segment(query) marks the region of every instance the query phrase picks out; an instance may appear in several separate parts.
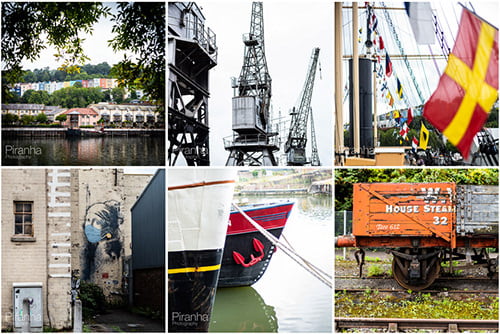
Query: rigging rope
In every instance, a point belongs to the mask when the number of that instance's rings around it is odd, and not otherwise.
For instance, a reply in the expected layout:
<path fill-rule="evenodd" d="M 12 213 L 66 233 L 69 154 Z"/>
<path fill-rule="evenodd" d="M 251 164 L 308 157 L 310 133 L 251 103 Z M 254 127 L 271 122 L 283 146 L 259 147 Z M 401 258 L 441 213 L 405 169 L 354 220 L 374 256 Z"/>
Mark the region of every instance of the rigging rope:
<path fill-rule="evenodd" d="M 237 205 L 234 203 L 232 204 L 240 214 L 262 234 L 267 239 L 275 246 L 278 247 L 287 255 L 298 264 L 330 288 L 332 288 L 332 276 L 328 274 L 308 261 L 302 257 L 291 247 L 282 242 L 272 234 L 256 222 L 250 217 Z"/>
<path fill-rule="evenodd" d="M 408 60 L 398 36 L 398 35 L 386 6 L 384 2 L 381 3 L 384 8 L 384 14 L 389 27 L 399 49 L 412 80 L 415 87 L 421 103 L 423 104 L 425 101 L 423 97 L 422 93 L 419 87 L 415 76 Z"/>

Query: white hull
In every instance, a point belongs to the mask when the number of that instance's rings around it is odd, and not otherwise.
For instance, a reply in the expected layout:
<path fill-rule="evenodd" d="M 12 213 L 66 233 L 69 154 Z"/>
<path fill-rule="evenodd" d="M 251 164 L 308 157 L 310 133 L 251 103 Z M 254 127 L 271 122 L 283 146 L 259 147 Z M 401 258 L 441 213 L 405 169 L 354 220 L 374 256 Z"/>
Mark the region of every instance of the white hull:
<path fill-rule="evenodd" d="M 168 173 L 168 252 L 183 251 L 191 251 L 217 249 L 222 249 L 224 246 L 236 175 L 236 171 L 231 169 L 202 169 L 187 168 L 183 169 L 171 169 Z"/>

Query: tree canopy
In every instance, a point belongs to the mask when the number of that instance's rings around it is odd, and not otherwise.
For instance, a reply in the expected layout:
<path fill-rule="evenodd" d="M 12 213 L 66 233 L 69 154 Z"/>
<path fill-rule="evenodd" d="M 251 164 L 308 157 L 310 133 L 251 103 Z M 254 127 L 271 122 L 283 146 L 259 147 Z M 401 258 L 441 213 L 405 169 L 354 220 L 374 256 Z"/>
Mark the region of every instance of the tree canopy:
<path fill-rule="evenodd" d="M 121 85 L 143 89 L 148 96 L 162 107 L 165 99 L 165 2 L 134 2 L 128 3 L 120 2 L 118 6 L 118 12 L 112 19 L 115 23 L 112 31 L 116 33 L 116 37 L 109 42 L 114 51 L 123 50 L 132 53 L 113 67 L 112 72 L 123 81 Z M 133 54 L 137 55 L 134 60 Z"/>
<path fill-rule="evenodd" d="M 408 168 L 406 169 L 337 169 L 335 172 L 335 211 L 347 210 L 352 211 L 352 185 L 355 183 L 365 183 L 388 182 L 393 183 L 416 182 L 454 182 L 458 184 L 498 185 L 498 169 L 413 169 Z"/>
<path fill-rule="evenodd" d="M 143 89 L 148 98 L 163 107 L 165 99 L 165 4 L 161 2 L 118 3 L 118 10 L 116 14 L 111 14 L 111 9 L 101 3 L 88 2 L 2 2 L 2 57 L 4 64 L 2 80 L 2 96 L 5 101 L 11 94 L 8 85 L 21 81 L 24 74 L 21 64 L 25 60 L 33 61 L 37 59 L 41 51 L 48 47 L 55 47 L 55 58 L 62 63 L 59 70 L 69 73 L 78 73 L 82 70 L 88 75 L 92 75 L 92 69 L 82 65 L 89 59 L 85 54 L 80 33 L 91 33 L 93 25 L 102 17 L 110 16 L 114 24 L 112 31 L 115 35 L 108 45 L 115 51 L 124 51 L 129 54 L 111 69 L 107 68 L 123 85 L 130 88 Z M 50 74 L 42 71 L 36 78 L 40 81 L 49 81 Z M 54 81 L 63 81 L 61 73 L 55 72 L 59 77 Z M 30 80 L 35 78 L 28 73 Z"/>
<path fill-rule="evenodd" d="M 61 68 L 69 72 L 77 71 L 77 64 L 84 64 L 88 59 L 85 55 L 82 45 L 83 40 L 79 36 L 79 32 L 92 33 L 92 27 L 102 15 L 109 15 L 109 8 L 104 6 L 100 3 L 84 2 L 2 2 L 2 58 L 6 66 L 6 74 L 10 79 L 19 78 L 22 73 L 21 64 L 23 60 L 35 61 L 43 49 L 52 46 L 56 49 L 55 57 L 62 62 Z"/>
<path fill-rule="evenodd" d="M 23 71 L 23 75 L 18 82 L 23 83 L 28 83 L 54 81 L 58 82 L 76 80 L 87 80 L 95 78 L 105 78 L 110 77 L 111 66 L 106 62 L 101 63 L 96 65 L 88 64 L 81 66 L 80 73 L 69 73 L 59 70 L 46 67 L 38 69 Z"/>

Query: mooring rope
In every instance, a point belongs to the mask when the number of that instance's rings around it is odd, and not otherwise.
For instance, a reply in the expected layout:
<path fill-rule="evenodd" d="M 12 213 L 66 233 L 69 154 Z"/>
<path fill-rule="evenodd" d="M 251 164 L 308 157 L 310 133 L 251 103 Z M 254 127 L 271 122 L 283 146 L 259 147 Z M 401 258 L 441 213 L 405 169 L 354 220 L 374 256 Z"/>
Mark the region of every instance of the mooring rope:
<path fill-rule="evenodd" d="M 236 209 L 239 212 L 267 239 L 274 245 L 279 248 L 288 256 L 298 264 L 330 288 L 332 288 L 332 276 L 328 274 L 305 259 L 290 247 L 282 242 L 272 234 L 256 222 L 250 217 L 237 205 L 234 202 L 233 205 Z"/>

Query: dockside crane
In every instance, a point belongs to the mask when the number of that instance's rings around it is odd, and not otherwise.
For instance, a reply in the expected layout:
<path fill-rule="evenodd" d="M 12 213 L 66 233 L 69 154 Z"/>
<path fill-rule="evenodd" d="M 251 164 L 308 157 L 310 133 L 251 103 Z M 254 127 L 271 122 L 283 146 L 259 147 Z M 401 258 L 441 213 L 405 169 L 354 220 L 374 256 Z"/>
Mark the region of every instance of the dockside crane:
<path fill-rule="evenodd" d="M 231 139 L 224 139 L 225 150 L 230 151 L 226 166 L 273 166 L 277 165 L 273 152 L 278 151 L 278 146 L 271 141 L 278 133 L 271 133 L 270 118 L 271 84 L 271 78 L 269 74 L 265 54 L 264 35 L 263 2 L 252 2 L 252 8 L 251 21 L 249 34 L 243 34 L 244 50 L 244 62 L 238 79 L 232 77 L 232 86 L 234 93 L 232 100 L 232 129 L 234 134 Z"/>
<path fill-rule="evenodd" d="M 210 94 L 209 87 L 209 71 L 217 65 L 218 49 L 216 43 L 216 35 L 205 23 L 205 18 L 200 9 L 194 2 L 168 2 L 168 9 L 168 68 L 168 155 L 169 167 L 184 163 L 190 166 L 210 166 L 209 143 L 209 116 L 208 103 Z"/>
<path fill-rule="evenodd" d="M 287 155 L 287 165 L 292 166 L 302 166 L 308 164 L 318 166 L 320 165 L 319 158 L 317 151 L 316 141 L 314 127 L 312 119 L 311 102 L 316 70 L 318 63 L 320 48 L 314 48 L 312 52 L 311 59 L 307 73 L 306 80 L 299 99 L 299 105 L 293 107 L 290 113 L 292 117 L 288 138 L 285 144 L 285 152 Z M 307 133 L 307 123 L 310 113 L 311 115 L 311 130 L 313 137 L 312 141 L 313 147 L 312 152 L 313 152 L 311 161 L 307 161 L 306 153 Z"/>
<path fill-rule="evenodd" d="M 310 114 L 311 122 L 311 166 L 321 166 L 317 146 L 316 136 L 314 124 L 314 119 L 312 111 Z"/>

